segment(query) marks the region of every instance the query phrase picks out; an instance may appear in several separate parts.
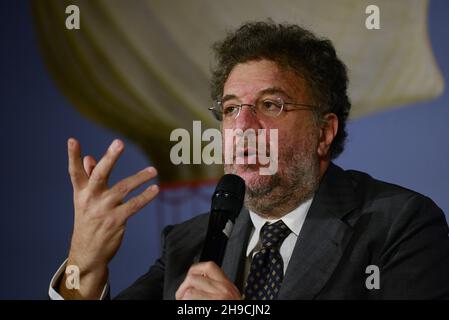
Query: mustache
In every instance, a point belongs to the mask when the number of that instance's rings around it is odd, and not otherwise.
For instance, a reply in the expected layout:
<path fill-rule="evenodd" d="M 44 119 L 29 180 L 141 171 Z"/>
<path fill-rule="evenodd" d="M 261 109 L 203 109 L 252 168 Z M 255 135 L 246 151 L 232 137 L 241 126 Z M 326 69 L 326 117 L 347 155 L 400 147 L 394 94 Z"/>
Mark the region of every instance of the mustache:
<path fill-rule="evenodd" d="M 239 156 L 239 157 L 256 155 L 257 156 L 264 156 L 269 157 L 271 148 L 269 143 L 269 139 L 265 136 L 251 135 L 244 136 L 240 135 L 240 136 L 236 137 L 236 141 L 233 141 L 233 150 L 236 150 L 235 156 Z"/>
<path fill-rule="evenodd" d="M 253 156 L 253 155 L 260 156 L 265 156 L 269 157 L 270 155 L 270 149 L 268 148 L 263 148 L 266 150 L 261 150 L 258 148 L 252 148 L 248 147 L 250 148 L 236 148 L 237 151 L 234 157 Z"/>

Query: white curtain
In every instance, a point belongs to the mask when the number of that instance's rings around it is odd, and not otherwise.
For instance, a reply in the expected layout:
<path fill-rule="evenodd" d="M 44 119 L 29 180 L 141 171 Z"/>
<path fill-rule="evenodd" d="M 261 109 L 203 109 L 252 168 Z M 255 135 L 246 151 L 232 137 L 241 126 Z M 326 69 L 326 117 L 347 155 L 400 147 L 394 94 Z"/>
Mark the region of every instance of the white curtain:
<path fill-rule="evenodd" d="M 209 81 L 210 67 L 213 62 L 211 48 L 212 43 L 224 37 L 227 31 L 234 29 L 244 22 L 270 18 L 277 22 L 296 23 L 332 40 L 340 57 L 348 65 L 350 80 L 350 96 L 353 104 L 351 116 L 358 117 L 389 108 L 435 97 L 442 93 L 445 84 L 435 62 L 430 45 L 427 28 L 427 13 L 428 1 L 416 0 L 378 0 L 374 3 L 380 8 L 380 30 L 367 30 L 365 8 L 372 2 L 363 0 L 226 0 L 190 0 L 186 1 L 160 0 L 48 0 L 44 1 L 34 0 L 32 4 L 37 34 L 46 64 L 62 91 L 78 110 L 95 121 L 127 136 L 142 148 L 160 170 L 162 182 L 196 181 L 221 175 L 221 168 L 214 166 L 193 165 L 173 166 L 169 159 L 169 150 L 173 144 L 168 140 L 171 130 L 181 127 L 191 130 L 193 120 L 201 120 L 204 128 L 218 126 L 206 109 L 209 105 Z M 65 7 L 71 4 L 78 5 L 81 15 L 81 30 L 67 30 L 65 26 Z"/>

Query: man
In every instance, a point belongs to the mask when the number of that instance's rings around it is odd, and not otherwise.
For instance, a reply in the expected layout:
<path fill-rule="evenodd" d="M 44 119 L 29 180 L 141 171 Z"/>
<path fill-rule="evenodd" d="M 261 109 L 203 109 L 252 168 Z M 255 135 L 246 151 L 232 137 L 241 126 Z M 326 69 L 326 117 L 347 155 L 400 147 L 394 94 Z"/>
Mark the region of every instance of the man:
<path fill-rule="evenodd" d="M 163 233 L 163 253 L 148 272 L 116 298 L 123 299 L 402 299 L 437 299 L 449 297 L 449 247 L 448 228 L 443 212 L 429 199 L 415 192 L 374 179 L 365 173 L 343 170 L 330 162 L 342 152 L 346 135 L 345 124 L 351 106 L 346 93 L 348 81 L 345 66 L 338 58 L 330 41 L 317 38 L 310 32 L 294 25 L 259 22 L 245 24 L 214 47 L 218 62 L 212 78 L 212 97 L 216 102 L 212 110 L 221 123 L 222 129 L 278 129 L 278 171 L 272 175 L 259 175 L 260 164 L 225 164 L 225 172 L 240 175 L 246 183 L 245 207 L 240 214 L 228 243 L 222 268 L 211 262 L 198 263 L 207 229 L 208 215 L 201 215 L 179 225 L 167 227 Z M 123 199 L 132 190 L 156 176 L 155 168 L 146 169 L 108 189 L 107 179 L 124 146 L 121 141 L 115 141 L 98 164 L 89 156 L 81 162 L 80 146 L 76 140 L 69 138 L 69 169 L 74 189 L 75 225 L 68 260 L 55 275 L 50 288 L 51 297 L 95 299 L 104 298 L 107 292 L 108 264 L 117 251 L 123 236 L 126 220 L 155 197 L 158 191 L 157 186 L 151 186 L 140 195 L 123 204 Z M 62 275 L 67 265 L 76 265 L 81 271 L 80 290 L 69 290 Z M 250 150 L 239 156 L 247 160 L 251 157 Z"/>

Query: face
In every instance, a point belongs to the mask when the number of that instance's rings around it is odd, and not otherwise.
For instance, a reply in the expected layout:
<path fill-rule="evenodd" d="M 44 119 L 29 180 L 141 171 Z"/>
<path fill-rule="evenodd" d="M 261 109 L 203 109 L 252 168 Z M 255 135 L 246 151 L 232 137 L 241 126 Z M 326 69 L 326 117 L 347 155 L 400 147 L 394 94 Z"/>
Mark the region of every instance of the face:
<path fill-rule="evenodd" d="M 245 205 L 250 209 L 264 216 L 270 215 L 277 216 L 276 212 L 293 209 L 311 196 L 316 189 L 319 179 L 319 163 L 317 150 L 319 144 L 320 130 L 315 121 L 313 113 L 309 110 L 291 108 L 286 112 L 282 112 L 278 117 L 270 118 L 253 112 L 249 107 L 243 107 L 238 117 L 230 122 L 223 121 L 222 129 L 240 129 L 244 131 L 253 128 L 257 134 L 258 129 L 266 129 L 266 133 L 273 129 L 277 129 L 278 137 L 278 165 L 277 172 L 272 175 L 260 175 L 261 163 L 248 164 L 248 156 L 244 155 L 244 164 L 233 163 L 225 165 L 225 172 L 237 174 L 244 179 L 247 187 Z M 224 85 L 223 98 L 230 97 L 238 104 L 248 104 L 255 105 L 257 101 L 270 100 L 280 98 L 285 102 L 291 102 L 307 104 L 313 104 L 304 80 L 294 72 L 280 67 L 274 62 L 266 60 L 259 60 L 235 65 Z M 268 144 L 265 150 L 269 150 L 275 147 Z M 269 142 L 269 136 L 265 141 Z"/>

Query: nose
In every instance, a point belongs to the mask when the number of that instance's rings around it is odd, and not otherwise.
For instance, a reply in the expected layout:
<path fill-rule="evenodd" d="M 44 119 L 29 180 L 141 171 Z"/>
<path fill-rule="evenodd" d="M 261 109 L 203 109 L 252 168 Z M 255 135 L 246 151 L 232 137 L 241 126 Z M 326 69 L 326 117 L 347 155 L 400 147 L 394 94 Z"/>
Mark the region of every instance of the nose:
<path fill-rule="evenodd" d="M 261 125 L 258 118 L 256 113 L 255 113 L 253 105 L 244 104 L 242 107 L 238 116 L 235 120 L 235 129 L 241 129 L 244 131 L 247 129 L 255 129 L 256 131 L 261 128 Z"/>

